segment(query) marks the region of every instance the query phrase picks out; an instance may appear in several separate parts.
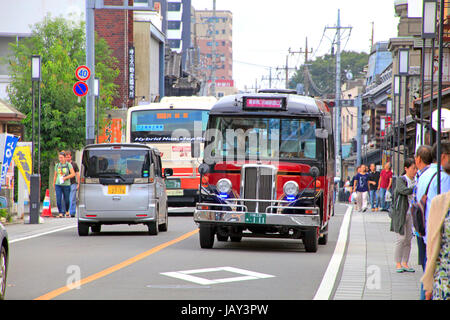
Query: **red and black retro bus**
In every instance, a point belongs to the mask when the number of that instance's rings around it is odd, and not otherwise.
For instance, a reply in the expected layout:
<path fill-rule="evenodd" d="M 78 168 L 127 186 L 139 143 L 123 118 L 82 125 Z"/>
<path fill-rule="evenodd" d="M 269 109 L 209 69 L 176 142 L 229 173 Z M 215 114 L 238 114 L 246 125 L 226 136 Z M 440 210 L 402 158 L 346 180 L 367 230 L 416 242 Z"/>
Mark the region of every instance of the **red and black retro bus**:
<path fill-rule="evenodd" d="M 194 220 L 199 226 L 200 247 L 205 248 L 212 248 L 216 236 L 218 241 L 229 241 L 238 242 L 244 237 L 256 237 L 301 239 L 307 252 L 316 252 L 319 244 L 326 244 L 328 239 L 328 224 L 333 212 L 334 172 L 334 144 L 332 123 L 330 110 L 325 102 L 311 97 L 301 96 L 290 90 L 264 90 L 253 94 L 241 94 L 224 97 L 215 104 L 210 112 L 205 138 L 203 162 L 199 169 L 201 175 L 200 200 L 196 205 Z"/>

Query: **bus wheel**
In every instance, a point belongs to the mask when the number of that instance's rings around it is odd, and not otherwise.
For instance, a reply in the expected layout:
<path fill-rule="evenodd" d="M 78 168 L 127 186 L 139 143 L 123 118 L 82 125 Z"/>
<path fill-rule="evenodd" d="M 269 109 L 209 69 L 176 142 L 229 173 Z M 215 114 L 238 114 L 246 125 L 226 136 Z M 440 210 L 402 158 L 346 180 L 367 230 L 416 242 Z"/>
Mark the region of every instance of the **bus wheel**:
<path fill-rule="evenodd" d="M 199 234 L 200 244 L 201 248 L 209 249 L 213 247 L 214 241 L 215 232 L 214 231 L 214 227 L 210 226 L 211 225 L 200 224 L 199 230 Z"/>
<path fill-rule="evenodd" d="M 319 238 L 318 242 L 319 244 L 320 245 L 326 245 L 328 241 L 328 223 L 327 225 L 323 231 L 326 232 L 320 237 Z"/>
<path fill-rule="evenodd" d="M 315 228 L 314 229 L 306 231 L 304 236 L 303 241 L 306 251 L 307 252 L 317 252 L 318 248 L 318 230 L 319 229 Z"/>

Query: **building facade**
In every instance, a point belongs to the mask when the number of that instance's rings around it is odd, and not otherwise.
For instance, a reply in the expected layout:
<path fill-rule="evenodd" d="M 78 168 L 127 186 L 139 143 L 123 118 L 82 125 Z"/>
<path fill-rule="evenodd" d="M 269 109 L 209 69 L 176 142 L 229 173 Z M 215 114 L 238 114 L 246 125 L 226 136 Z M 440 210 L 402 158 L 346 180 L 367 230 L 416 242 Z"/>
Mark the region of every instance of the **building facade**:
<path fill-rule="evenodd" d="M 216 92 L 222 92 L 229 95 L 228 91 L 234 92 L 233 73 L 233 16 L 232 12 L 225 10 L 216 10 L 216 18 L 213 17 L 213 11 L 209 10 L 195 10 L 195 23 L 194 40 L 199 49 L 202 62 L 203 72 L 203 77 L 202 82 L 207 84 L 210 89 L 213 75 L 215 73 Z M 229 91 L 228 89 L 220 91 L 219 89 L 222 84 L 225 89 L 231 82 L 233 87 Z M 213 38 L 215 39 L 215 54 L 213 54 Z M 212 36 L 215 29 L 215 33 L 214 37 Z"/>

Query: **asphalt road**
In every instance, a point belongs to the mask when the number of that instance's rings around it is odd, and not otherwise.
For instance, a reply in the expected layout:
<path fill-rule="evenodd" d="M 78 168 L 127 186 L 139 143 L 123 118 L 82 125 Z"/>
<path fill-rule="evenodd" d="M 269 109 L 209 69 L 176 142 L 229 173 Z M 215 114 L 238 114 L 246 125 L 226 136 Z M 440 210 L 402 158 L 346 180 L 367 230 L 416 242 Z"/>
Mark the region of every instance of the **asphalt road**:
<path fill-rule="evenodd" d="M 301 240 L 264 239 L 244 238 L 241 243 L 215 242 L 213 249 L 200 249 L 198 230 L 191 216 L 169 216 L 168 232 L 160 232 L 158 236 L 149 236 L 144 225 L 130 226 L 123 225 L 111 226 L 102 226 L 102 232 L 84 237 L 78 237 L 75 219 L 47 219 L 43 225 L 7 225 L 10 241 L 10 259 L 6 300 L 52 299 L 75 300 L 119 299 L 124 300 L 183 300 L 240 300 L 311 300 L 318 289 L 333 253 L 344 214 L 347 207 L 338 205 L 329 227 L 329 243 L 325 246 L 319 246 L 318 253 L 306 253 Z M 184 211 L 176 207 L 178 213 Z"/>

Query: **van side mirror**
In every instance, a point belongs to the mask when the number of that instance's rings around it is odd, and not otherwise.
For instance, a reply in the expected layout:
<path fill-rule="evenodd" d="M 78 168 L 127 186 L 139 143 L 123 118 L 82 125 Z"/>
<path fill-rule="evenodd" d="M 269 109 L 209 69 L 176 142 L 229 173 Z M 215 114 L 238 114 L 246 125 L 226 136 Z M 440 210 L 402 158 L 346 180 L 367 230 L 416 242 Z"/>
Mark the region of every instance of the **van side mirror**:
<path fill-rule="evenodd" d="M 173 176 L 173 169 L 171 168 L 165 168 L 164 171 L 164 176 L 166 177 Z"/>
<path fill-rule="evenodd" d="M 191 144 L 191 158 L 199 158 L 200 156 L 200 143 L 196 141 L 192 141 Z"/>

